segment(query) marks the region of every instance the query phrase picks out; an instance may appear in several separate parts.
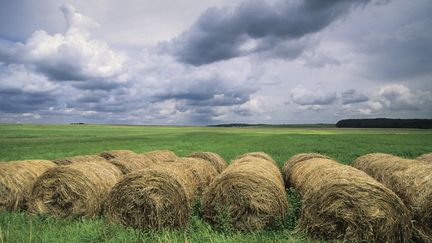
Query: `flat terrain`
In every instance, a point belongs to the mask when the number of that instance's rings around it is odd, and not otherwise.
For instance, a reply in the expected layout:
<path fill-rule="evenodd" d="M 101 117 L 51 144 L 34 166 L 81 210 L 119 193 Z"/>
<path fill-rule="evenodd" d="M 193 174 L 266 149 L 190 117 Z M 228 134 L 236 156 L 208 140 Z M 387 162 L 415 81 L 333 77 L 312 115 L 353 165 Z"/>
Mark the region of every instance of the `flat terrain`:
<path fill-rule="evenodd" d="M 257 127 L 237 128 L 189 127 L 133 126 L 76 125 L 0 125 L 0 161 L 8 161 L 26 159 L 53 159 L 62 157 L 97 153 L 105 150 L 126 149 L 141 152 L 159 149 L 170 149 L 180 156 L 199 150 L 216 152 L 229 161 L 238 155 L 253 151 L 263 151 L 271 155 L 281 166 L 292 155 L 303 152 L 317 152 L 332 157 L 342 163 L 349 164 L 358 156 L 372 152 L 383 152 L 409 158 L 413 158 L 421 154 L 432 151 L 432 130 L 400 129 L 346 129 L 327 127 Z M 200 219 L 197 213 L 192 216 L 189 229 L 182 230 L 167 230 L 155 232 L 143 232 L 108 223 L 101 219 L 92 220 L 86 219 L 55 219 L 48 217 L 33 217 L 23 213 L 4 213 L 0 214 L 0 242 L 101 242 L 181 241 L 204 242 L 249 242 L 274 241 L 305 242 L 307 238 L 301 235 L 292 233 L 295 213 L 291 212 L 289 222 L 275 230 L 252 233 L 236 233 L 229 230 L 214 230 Z M 293 203 L 298 202 L 291 197 Z"/>

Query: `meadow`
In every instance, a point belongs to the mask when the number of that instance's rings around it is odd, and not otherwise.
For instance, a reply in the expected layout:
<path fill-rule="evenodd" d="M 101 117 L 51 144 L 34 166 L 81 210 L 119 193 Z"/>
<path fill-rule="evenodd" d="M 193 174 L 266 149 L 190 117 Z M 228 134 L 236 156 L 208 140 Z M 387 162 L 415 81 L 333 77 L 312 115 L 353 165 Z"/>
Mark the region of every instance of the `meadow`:
<path fill-rule="evenodd" d="M 26 159 L 54 159 L 69 156 L 98 153 L 105 150 L 124 149 L 142 152 L 160 149 L 170 149 L 180 156 L 185 156 L 194 151 L 209 151 L 217 153 L 228 161 L 243 153 L 254 151 L 262 151 L 271 155 L 281 166 L 290 156 L 304 152 L 318 152 L 331 157 L 344 164 L 349 164 L 358 156 L 373 152 L 384 152 L 408 158 L 413 158 L 432 150 L 432 131 L 412 129 L 344 129 L 327 126 L 246 127 L 242 128 L 151 126 L 72 125 L 71 125 L 0 125 L 0 161 L 8 161 Z M 193 215 L 188 228 L 181 230 L 143 231 L 135 230 L 114 224 L 109 224 L 103 219 L 55 219 L 50 217 L 30 216 L 25 213 L 0 212 L 0 242 L 141 242 L 145 241 L 232 242 L 260 242 L 265 241 L 304 242 L 309 240 L 302 234 L 293 232 L 299 202 L 294 193 L 290 193 L 290 202 L 295 206 L 291 209 L 289 219 L 276 230 L 250 233 L 233 232 L 229 227 L 218 229 L 214 229 L 200 219 L 198 208 Z"/>

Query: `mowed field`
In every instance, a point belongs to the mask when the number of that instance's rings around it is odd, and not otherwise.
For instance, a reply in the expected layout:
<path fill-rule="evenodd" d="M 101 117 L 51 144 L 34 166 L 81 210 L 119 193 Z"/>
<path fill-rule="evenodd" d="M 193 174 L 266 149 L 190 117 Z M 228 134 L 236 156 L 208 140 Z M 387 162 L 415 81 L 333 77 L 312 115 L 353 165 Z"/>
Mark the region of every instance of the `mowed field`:
<path fill-rule="evenodd" d="M 86 125 L 0 125 L 0 161 L 7 161 L 27 159 L 53 159 L 75 155 L 94 154 L 105 150 L 124 149 L 142 152 L 160 149 L 170 149 L 180 156 L 185 156 L 195 151 L 211 151 L 219 154 L 228 162 L 237 156 L 247 152 L 262 151 L 269 154 L 282 166 L 287 159 L 293 155 L 304 152 L 318 152 L 331 157 L 344 164 L 349 164 L 358 156 L 373 152 L 384 152 L 408 158 L 413 158 L 432 150 L 432 130 L 400 129 L 341 129 L 329 127 L 259 127 L 237 128 L 193 127 L 129 126 Z M 0 242 L 139 242 L 143 241 L 220 242 L 253 242 L 270 241 L 299 242 L 310 241 L 307 237 L 299 233 L 293 233 L 298 203 L 299 202 L 291 192 L 290 201 L 295 207 L 291 211 L 287 221 L 276 230 L 250 233 L 235 232 L 227 228 L 215 230 L 199 218 L 199 210 L 195 211 L 191 218 L 189 227 L 183 230 L 141 231 L 107 223 L 104 219 L 56 219 L 48 217 L 32 216 L 25 213 L 0 213 Z"/>

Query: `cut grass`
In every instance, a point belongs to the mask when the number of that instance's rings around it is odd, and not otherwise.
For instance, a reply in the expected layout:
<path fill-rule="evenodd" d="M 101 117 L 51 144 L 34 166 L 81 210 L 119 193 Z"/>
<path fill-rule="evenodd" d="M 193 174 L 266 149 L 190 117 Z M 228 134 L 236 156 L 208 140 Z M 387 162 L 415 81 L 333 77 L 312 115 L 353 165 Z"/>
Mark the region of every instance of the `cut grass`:
<path fill-rule="evenodd" d="M 159 149 L 170 149 L 180 156 L 184 156 L 198 150 L 216 152 L 228 161 L 241 154 L 254 151 L 263 151 L 269 154 L 282 166 L 285 161 L 294 154 L 305 152 L 316 152 L 324 154 L 349 165 L 358 156 L 373 152 L 383 152 L 409 158 L 414 158 L 426 152 L 431 152 L 432 144 L 432 130 L 400 129 L 340 129 L 328 127 L 259 127 L 237 128 L 191 127 L 134 126 L 84 125 L 0 125 L 0 160 L 7 161 L 25 159 L 52 159 L 70 156 L 98 153 L 105 150 L 126 149 L 141 152 Z M 90 220 L 83 219 L 77 220 L 30 216 L 25 213 L 0 213 L 0 242 L 141 242 L 145 241 L 178 242 L 272 242 L 276 241 L 291 242 L 304 242 L 309 240 L 301 234 L 293 234 L 298 203 L 295 193 L 291 192 L 289 200 L 294 206 L 287 221 L 277 230 L 251 233 L 240 233 L 229 230 L 215 230 L 201 220 L 197 213 L 192 216 L 189 229 L 183 230 L 164 230 L 155 232 L 149 231 L 144 232 L 113 224 L 106 223 L 104 219 Z"/>

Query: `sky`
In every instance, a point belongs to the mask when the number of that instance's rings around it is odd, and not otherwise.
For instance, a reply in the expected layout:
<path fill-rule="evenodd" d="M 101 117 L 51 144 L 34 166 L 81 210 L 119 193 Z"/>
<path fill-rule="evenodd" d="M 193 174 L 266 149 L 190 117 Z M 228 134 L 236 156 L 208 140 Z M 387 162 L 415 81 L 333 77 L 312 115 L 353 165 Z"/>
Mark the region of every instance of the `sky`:
<path fill-rule="evenodd" d="M 253 0 L 153 1 L 131 0 L 0 0 L 0 123 L 68 123 L 73 122 L 122 124 L 203 125 L 225 123 L 259 123 L 280 124 L 333 123 L 346 118 L 432 118 L 432 0 Z"/>

